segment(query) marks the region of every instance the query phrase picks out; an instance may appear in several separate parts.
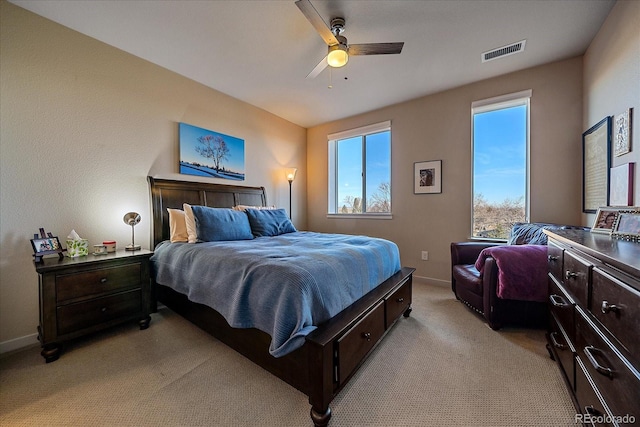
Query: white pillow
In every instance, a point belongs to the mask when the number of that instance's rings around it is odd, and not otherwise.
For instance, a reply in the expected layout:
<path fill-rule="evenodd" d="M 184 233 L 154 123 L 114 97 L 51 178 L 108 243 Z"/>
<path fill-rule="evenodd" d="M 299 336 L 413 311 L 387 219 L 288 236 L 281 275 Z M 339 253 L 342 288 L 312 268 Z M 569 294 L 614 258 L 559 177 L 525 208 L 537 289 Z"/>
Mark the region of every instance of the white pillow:
<path fill-rule="evenodd" d="M 191 206 L 191 205 L 184 203 L 183 208 L 185 213 L 185 217 L 186 229 L 188 236 L 188 243 L 197 243 L 197 234 L 195 220 Z"/>
<path fill-rule="evenodd" d="M 237 205 L 232 208 L 232 209 L 240 211 L 246 211 L 247 209 L 268 210 L 273 210 L 277 208 L 274 206 L 259 206 L 241 205 Z"/>
<path fill-rule="evenodd" d="M 167 208 L 169 215 L 170 240 L 172 243 L 179 242 L 188 242 L 188 234 L 186 224 L 185 214 L 184 210 Z"/>

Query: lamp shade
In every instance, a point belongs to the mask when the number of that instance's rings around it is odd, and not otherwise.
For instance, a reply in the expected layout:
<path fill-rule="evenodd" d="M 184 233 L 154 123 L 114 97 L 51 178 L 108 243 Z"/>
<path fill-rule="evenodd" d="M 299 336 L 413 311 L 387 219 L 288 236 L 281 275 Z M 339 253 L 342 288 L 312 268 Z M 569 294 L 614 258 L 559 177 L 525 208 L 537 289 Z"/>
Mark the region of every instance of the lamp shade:
<path fill-rule="evenodd" d="M 329 52 L 327 57 L 327 61 L 328 65 L 332 67 L 337 68 L 341 67 L 347 64 L 348 60 L 348 55 L 347 51 L 346 46 L 342 44 L 337 44 L 339 45 L 329 46 Z"/>
<path fill-rule="evenodd" d="M 287 168 L 285 171 L 285 175 L 287 179 L 289 182 L 293 182 L 295 178 L 297 172 L 297 168 Z"/>

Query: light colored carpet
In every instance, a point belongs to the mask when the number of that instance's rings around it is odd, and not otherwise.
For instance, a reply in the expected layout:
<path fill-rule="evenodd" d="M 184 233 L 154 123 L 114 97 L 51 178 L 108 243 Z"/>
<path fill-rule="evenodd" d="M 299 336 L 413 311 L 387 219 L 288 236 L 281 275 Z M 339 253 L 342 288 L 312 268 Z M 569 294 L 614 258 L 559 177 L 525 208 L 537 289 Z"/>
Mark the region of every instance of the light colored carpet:
<path fill-rule="evenodd" d="M 244 358 L 164 307 L 152 317 L 150 329 L 141 332 L 135 324 L 125 325 L 69 344 L 58 361 L 46 365 L 35 346 L 0 358 L 0 425 L 9 426 L 311 426 L 308 401 L 306 396 Z M 448 287 L 414 282 L 414 309 L 410 318 L 400 320 L 352 380 L 333 401 L 331 426 L 574 426 L 574 409 L 557 367 L 547 354 L 543 331 L 511 329 L 496 332 L 489 329 L 480 318 L 455 299 Z"/>

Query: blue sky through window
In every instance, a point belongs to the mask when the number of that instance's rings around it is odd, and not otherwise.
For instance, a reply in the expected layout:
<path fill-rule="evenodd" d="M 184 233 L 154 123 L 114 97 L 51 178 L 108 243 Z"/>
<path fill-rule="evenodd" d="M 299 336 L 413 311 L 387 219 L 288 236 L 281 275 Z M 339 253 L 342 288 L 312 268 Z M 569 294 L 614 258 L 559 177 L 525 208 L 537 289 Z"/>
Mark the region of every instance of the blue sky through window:
<path fill-rule="evenodd" d="M 507 198 L 514 200 L 525 196 L 526 186 L 526 143 L 527 109 L 526 105 L 518 106 L 474 114 L 474 196 L 482 194 L 488 203 L 500 203 Z"/>
<path fill-rule="evenodd" d="M 346 197 L 362 197 L 362 179 L 363 153 L 362 144 L 364 139 L 360 136 L 338 141 L 337 152 L 338 157 L 337 166 L 338 171 L 337 188 L 337 205 L 342 206 Z M 381 183 L 390 183 L 390 158 L 391 154 L 390 131 L 366 135 L 366 176 L 367 196 L 369 197 L 377 191 Z"/>

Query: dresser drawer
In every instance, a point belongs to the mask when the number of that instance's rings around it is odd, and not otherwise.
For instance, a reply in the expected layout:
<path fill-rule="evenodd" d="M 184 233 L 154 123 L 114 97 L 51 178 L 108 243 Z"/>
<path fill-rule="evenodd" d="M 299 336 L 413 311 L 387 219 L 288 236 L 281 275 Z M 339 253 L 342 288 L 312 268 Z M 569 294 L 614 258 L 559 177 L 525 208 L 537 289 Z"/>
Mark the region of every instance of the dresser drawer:
<path fill-rule="evenodd" d="M 573 255 L 570 251 L 565 251 L 563 259 L 563 268 L 564 272 L 562 278 L 565 287 L 575 300 L 577 304 L 587 308 L 590 275 L 591 271 L 591 264 Z"/>
<path fill-rule="evenodd" d="M 338 340 L 337 347 L 338 375 L 338 383 L 345 381 L 363 359 L 366 354 L 372 349 L 385 332 L 385 314 L 383 301 L 380 301 L 369 313 L 358 322 Z"/>
<path fill-rule="evenodd" d="M 633 415 L 640 420 L 640 378 L 635 370 L 630 369 L 626 360 L 621 359 L 618 353 L 596 329 L 595 325 L 588 319 L 587 314 L 578 309 L 576 315 L 576 345 L 578 357 L 582 362 L 590 376 L 612 413 L 621 416 L 627 414 Z"/>
<path fill-rule="evenodd" d="M 547 250 L 549 254 L 547 255 L 549 272 L 559 281 L 562 281 L 563 269 L 563 249 L 549 241 Z"/>
<path fill-rule="evenodd" d="M 594 268 L 592 280 L 592 303 L 591 312 L 614 337 L 628 350 L 629 354 L 636 356 L 636 362 L 640 357 L 640 292 L 612 276 L 602 269 Z"/>
<path fill-rule="evenodd" d="M 581 422 L 586 426 L 609 426 L 614 425 L 610 422 L 605 422 L 612 419 L 611 414 L 596 392 L 597 388 L 593 383 L 582 361 L 578 359 L 576 362 L 576 378 L 575 393 L 579 408 L 580 413 L 576 418 L 576 424 Z"/>
<path fill-rule="evenodd" d="M 550 296 L 549 294 L 550 308 L 551 312 L 559 324 L 565 332 L 572 345 L 575 343 L 575 322 L 574 318 L 575 308 L 573 301 L 564 288 L 556 281 L 555 277 L 551 276 L 550 275 L 549 280 Z"/>
<path fill-rule="evenodd" d="M 77 303 L 65 305 L 57 308 L 57 319 L 58 335 L 63 335 L 118 319 L 126 320 L 130 317 L 142 313 L 142 294 L 140 289 L 125 292 Z"/>
<path fill-rule="evenodd" d="M 141 268 L 140 264 L 130 264 L 121 266 L 104 268 L 79 272 L 71 274 L 60 275 L 56 277 L 56 299 L 58 303 L 65 301 L 108 292 L 112 292 L 141 287 Z"/>
<path fill-rule="evenodd" d="M 411 304 L 412 286 L 412 282 L 407 282 L 391 294 L 385 299 L 385 308 L 386 312 L 385 323 L 385 327 L 389 328 Z"/>
<path fill-rule="evenodd" d="M 575 390 L 575 373 L 574 358 L 575 349 L 570 342 L 564 331 L 553 314 L 552 315 L 549 336 L 549 344 L 553 347 L 555 356 L 572 390 Z"/>

